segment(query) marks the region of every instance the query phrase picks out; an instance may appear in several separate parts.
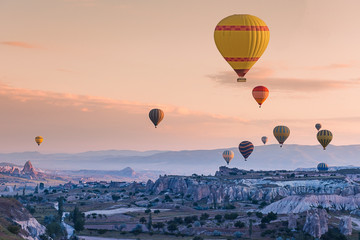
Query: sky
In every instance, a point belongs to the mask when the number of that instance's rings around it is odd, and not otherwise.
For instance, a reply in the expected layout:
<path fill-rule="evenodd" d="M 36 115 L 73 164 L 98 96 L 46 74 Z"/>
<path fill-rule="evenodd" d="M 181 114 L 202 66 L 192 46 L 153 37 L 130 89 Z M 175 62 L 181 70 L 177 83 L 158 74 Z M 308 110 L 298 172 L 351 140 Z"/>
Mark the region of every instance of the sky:
<path fill-rule="evenodd" d="M 45 153 L 56 152 L 75 152 L 111 149 L 158 150 L 209 149 L 234 147 L 244 140 L 252 141 L 256 145 L 261 145 L 261 136 L 269 136 L 269 143 L 277 143 L 271 132 L 276 125 L 287 125 L 292 133 L 285 143 L 317 145 L 315 125 L 318 121 L 335 135 L 331 144 L 338 145 L 360 144 L 360 108 L 357 102 L 360 83 L 359 39 L 360 35 L 356 23 L 360 22 L 360 2 L 356 0 L 341 1 L 236 0 L 187 0 L 179 1 L 157 0 L 148 1 L 134 0 L 0 0 L 0 100 L 2 142 L 0 152 L 40 151 Z M 221 19 L 229 15 L 246 13 L 257 16 L 266 22 L 270 30 L 270 40 L 267 50 L 246 76 L 247 83 L 237 83 L 235 73 L 218 52 L 213 39 L 214 28 Z M 271 92 L 260 110 L 250 91 L 257 85 L 265 85 Z M 162 108 L 166 117 L 155 130 L 147 114 L 153 108 Z M 37 134 L 44 137 L 44 143 L 39 147 L 35 144 L 34 138 Z"/>

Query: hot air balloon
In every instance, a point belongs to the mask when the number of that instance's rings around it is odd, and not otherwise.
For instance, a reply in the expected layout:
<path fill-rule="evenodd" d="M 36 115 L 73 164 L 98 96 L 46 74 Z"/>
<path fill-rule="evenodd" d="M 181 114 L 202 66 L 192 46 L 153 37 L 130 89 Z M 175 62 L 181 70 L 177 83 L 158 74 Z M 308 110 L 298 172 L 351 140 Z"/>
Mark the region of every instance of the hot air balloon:
<path fill-rule="evenodd" d="M 227 166 L 233 158 L 234 156 L 234 152 L 230 150 L 226 150 L 223 152 L 223 156 L 224 160 L 227 162 Z"/>
<path fill-rule="evenodd" d="M 253 89 L 252 94 L 254 98 L 257 102 L 259 104 L 259 108 L 261 108 L 262 103 L 266 100 L 269 94 L 269 90 L 266 87 L 262 86 L 258 86 Z"/>
<path fill-rule="evenodd" d="M 319 142 L 323 147 L 324 150 L 326 150 L 326 146 L 330 143 L 333 137 L 332 133 L 328 130 L 322 130 L 317 133 L 317 138 Z"/>
<path fill-rule="evenodd" d="M 156 129 L 157 127 L 157 125 L 161 122 L 164 117 L 164 112 L 160 109 L 152 109 L 149 113 L 149 117 L 151 121 L 152 121 L 155 126 Z"/>
<path fill-rule="evenodd" d="M 263 136 L 261 139 L 261 140 L 265 145 L 267 143 L 268 139 L 266 136 Z"/>
<path fill-rule="evenodd" d="M 240 82 L 246 82 L 245 75 L 261 56 L 267 47 L 270 37 L 270 33 L 268 28 L 264 21 L 257 17 L 247 14 L 235 14 L 227 17 L 221 20 L 217 25 L 214 32 L 214 38 L 216 46 L 221 54 L 234 70 L 239 77 L 236 81 Z"/>
<path fill-rule="evenodd" d="M 35 136 L 35 141 L 38 145 L 39 146 L 43 141 L 43 137 L 41 136 L 37 136 L 36 138 Z"/>
<path fill-rule="evenodd" d="M 319 163 L 317 166 L 318 171 L 328 171 L 328 165 L 325 163 Z"/>
<path fill-rule="evenodd" d="M 280 145 L 281 148 L 283 144 L 289 136 L 290 134 L 290 129 L 288 127 L 284 126 L 276 126 L 273 131 L 273 133 L 275 137 L 279 143 Z"/>
<path fill-rule="evenodd" d="M 253 151 L 254 147 L 252 143 L 248 141 L 244 141 L 239 144 L 239 150 L 242 155 L 245 159 L 246 162 L 247 160 L 247 159 Z"/>
<path fill-rule="evenodd" d="M 315 126 L 315 128 L 319 131 L 321 128 L 322 127 L 320 123 L 317 123 Z"/>

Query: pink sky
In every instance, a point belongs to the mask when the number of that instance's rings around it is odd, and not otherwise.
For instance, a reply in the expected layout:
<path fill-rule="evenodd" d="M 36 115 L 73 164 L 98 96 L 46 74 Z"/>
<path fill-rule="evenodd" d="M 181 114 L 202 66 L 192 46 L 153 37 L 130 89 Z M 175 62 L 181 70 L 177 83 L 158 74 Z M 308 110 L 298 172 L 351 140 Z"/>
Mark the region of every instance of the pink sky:
<path fill-rule="evenodd" d="M 358 58 L 360 33 L 353 24 L 360 22 L 359 1 L 290 1 L 286 0 L 220 1 L 178 1 L 66 0 L 46 1 L 9 0 L 0 2 L 0 26 L 2 30 L 0 37 L 0 90 L 3 136 L 7 139 L 3 143 L 0 152 L 25 151 L 39 150 L 33 139 L 38 134 L 45 138 L 40 150 L 46 152 L 73 152 L 104 149 L 169 150 L 233 147 L 243 140 L 251 140 L 256 146 L 261 143 L 260 137 L 267 134 L 270 143 L 275 143 L 271 130 L 277 125 L 287 125 L 292 131 L 287 143 L 300 144 L 317 144 L 314 125 L 318 122 L 334 133 L 333 145 L 360 144 L 360 107 L 356 104 L 360 87 L 360 62 Z M 264 54 L 247 75 L 248 83 L 237 83 L 235 74 L 221 56 L 215 46 L 213 36 L 214 27 L 223 18 L 234 13 L 249 13 L 262 18 L 270 28 L 270 42 Z M 260 110 L 252 97 L 251 90 L 258 85 L 268 86 L 271 95 Z M 152 107 L 161 107 L 165 112 L 165 118 L 158 129 L 154 129 L 147 115 Z"/>

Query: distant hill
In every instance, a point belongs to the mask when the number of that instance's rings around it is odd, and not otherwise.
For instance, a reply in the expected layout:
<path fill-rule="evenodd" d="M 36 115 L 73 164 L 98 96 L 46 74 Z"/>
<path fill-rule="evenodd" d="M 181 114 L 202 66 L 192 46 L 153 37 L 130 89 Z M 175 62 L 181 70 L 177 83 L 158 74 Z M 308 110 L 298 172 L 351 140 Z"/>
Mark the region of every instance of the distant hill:
<path fill-rule="evenodd" d="M 24 164 L 25 161 L 30 160 L 35 165 L 41 168 L 46 169 L 81 170 L 121 170 L 129 166 L 137 172 L 142 170 L 159 171 L 163 171 L 169 174 L 183 174 L 188 175 L 193 173 L 204 174 L 214 174 L 218 167 L 226 164 L 222 157 L 222 152 L 226 149 L 214 149 L 212 150 L 156 151 L 143 152 L 131 151 L 119 151 L 115 150 L 90 152 L 73 154 L 42 154 L 34 152 L 0 154 L 0 161 L 12 162 L 16 164 Z M 305 145 L 289 145 L 285 144 L 281 149 L 278 145 L 267 145 L 255 146 L 254 151 L 247 161 L 244 161 L 237 148 L 229 148 L 236 154 L 228 167 L 235 167 L 244 169 L 265 170 L 281 169 L 288 170 L 292 170 L 298 168 L 315 168 L 319 162 L 325 162 L 330 166 L 344 166 L 349 165 L 360 166 L 360 145 L 336 146 L 331 145 L 324 151 L 320 145 L 311 146 Z"/>

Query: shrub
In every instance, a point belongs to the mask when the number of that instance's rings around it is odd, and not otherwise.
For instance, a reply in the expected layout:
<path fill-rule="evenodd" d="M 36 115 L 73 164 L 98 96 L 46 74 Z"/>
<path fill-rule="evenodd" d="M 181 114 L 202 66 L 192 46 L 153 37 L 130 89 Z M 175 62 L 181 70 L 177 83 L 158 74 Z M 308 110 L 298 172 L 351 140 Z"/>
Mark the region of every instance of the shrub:
<path fill-rule="evenodd" d="M 233 220 L 237 218 L 238 216 L 238 214 L 236 213 L 228 213 L 230 214 L 225 214 L 224 217 L 226 220 Z"/>
<path fill-rule="evenodd" d="M 233 236 L 236 238 L 241 238 L 242 236 L 244 234 L 238 231 L 237 231 L 235 232 L 234 232 Z"/>
<path fill-rule="evenodd" d="M 242 221 L 238 221 L 236 222 L 235 222 L 234 226 L 238 228 L 242 228 L 245 227 L 245 223 L 241 222 Z"/>
<path fill-rule="evenodd" d="M 263 213 L 259 212 L 256 212 L 256 216 L 259 218 L 262 218 L 263 217 Z"/>
<path fill-rule="evenodd" d="M 217 220 L 219 222 L 223 221 L 222 220 L 222 215 L 219 214 L 215 216 L 215 220 Z"/>
<path fill-rule="evenodd" d="M 155 215 L 156 214 L 160 213 L 160 210 L 154 210 Z"/>
<path fill-rule="evenodd" d="M 221 236 L 221 232 L 217 230 L 214 230 L 212 235 L 215 236 Z"/>
<path fill-rule="evenodd" d="M 12 233 L 14 234 L 18 234 L 21 228 L 21 226 L 19 225 L 11 225 L 7 227 L 7 230 Z"/>
<path fill-rule="evenodd" d="M 209 214 L 205 213 L 204 213 L 200 216 L 200 220 L 207 220 L 209 218 Z"/>

